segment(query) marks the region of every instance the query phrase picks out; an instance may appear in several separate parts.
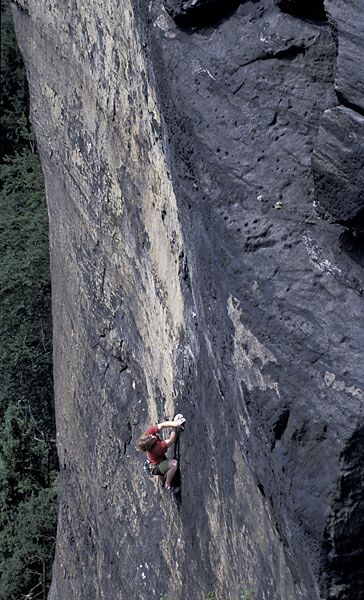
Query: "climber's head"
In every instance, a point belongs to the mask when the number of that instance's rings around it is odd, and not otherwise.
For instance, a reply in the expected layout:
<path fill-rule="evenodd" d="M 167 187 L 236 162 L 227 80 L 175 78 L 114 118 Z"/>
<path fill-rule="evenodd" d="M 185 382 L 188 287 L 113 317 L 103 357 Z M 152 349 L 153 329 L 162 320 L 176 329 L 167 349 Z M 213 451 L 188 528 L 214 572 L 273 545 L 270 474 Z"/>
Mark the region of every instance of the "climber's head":
<path fill-rule="evenodd" d="M 141 451 L 145 452 L 150 450 L 153 446 L 157 440 L 157 438 L 155 435 L 144 433 L 138 440 L 136 444 L 136 448 Z"/>

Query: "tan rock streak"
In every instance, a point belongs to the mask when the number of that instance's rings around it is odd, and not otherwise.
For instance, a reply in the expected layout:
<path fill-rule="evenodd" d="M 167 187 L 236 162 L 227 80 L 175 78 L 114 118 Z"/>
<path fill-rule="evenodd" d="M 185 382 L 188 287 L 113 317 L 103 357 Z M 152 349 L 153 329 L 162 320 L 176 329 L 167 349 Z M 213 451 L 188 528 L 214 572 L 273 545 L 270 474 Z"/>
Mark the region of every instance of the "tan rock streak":
<path fill-rule="evenodd" d="M 163 391 L 167 397 L 172 392 L 173 378 L 171 359 L 183 322 L 183 301 L 178 276 L 178 258 L 182 245 L 175 198 L 163 152 L 163 142 L 156 136 L 155 129 L 161 127 L 160 118 L 143 53 L 135 32 L 135 25 L 131 4 L 123 3 L 121 7 L 97 3 L 86 5 L 82 2 L 71 2 L 66 8 L 55 1 L 30 6 L 32 23 L 45 47 L 48 36 L 54 35 L 60 24 L 58 54 L 47 63 L 35 57 L 29 70 L 36 71 L 37 80 L 30 78 L 31 84 L 41 86 L 33 103 L 33 117 L 43 155 L 52 147 L 51 164 L 62 163 L 67 191 L 75 197 L 77 186 L 80 192 L 76 209 L 87 222 L 90 218 L 88 207 L 100 221 L 106 237 L 110 234 L 120 242 L 119 257 L 108 257 L 121 272 L 120 279 L 124 296 L 135 292 L 135 286 L 140 288 L 134 312 L 135 321 L 141 336 L 150 348 L 151 373 L 160 373 Z M 127 193 L 138 214 L 138 222 L 143 231 L 145 250 L 132 266 L 127 253 L 137 251 L 140 239 L 136 239 L 129 216 L 122 214 Z M 107 231 L 111 216 L 121 218 L 122 231 Z M 71 127 L 75 128 L 79 143 L 69 143 L 67 139 L 59 140 Z M 104 170 L 102 185 L 94 193 L 92 185 L 98 183 L 100 164 Z M 43 103 L 47 103 L 47 125 L 38 113 L 44 112 Z M 166 205 L 168 209 L 166 218 L 162 221 L 161 213 Z M 59 72 L 51 72 L 57 59 Z M 124 180 L 132 190 L 123 191 Z M 76 82 L 76 86 L 66 86 L 67 81 Z M 99 243 L 107 246 L 108 241 L 100 238 Z M 90 232 L 96 237 L 100 232 Z"/>
<path fill-rule="evenodd" d="M 127 524 L 122 526 L 124 560 L 134 555 L 128 540 L 133 536 L 143 542 L 138 520 L 141 466 L 128 449 L 133 433 L 165 413 L 173 416 L 175 392 L 175 359 L 184 325 L 184 302 L 179 279 L 180 260 L 183 244 L 175 196 L 165 157 L 162 122 L 156 100 L 151 74 L 140 39 L 131 2 L 86 2 L 75 0 L 65 3 L 49 0 L 28 4 L 20 0 L 14 9 L 18 37 L 26 63 L 31 93 L 32 115 L 45 175 L 49 210 L 53 292 L 55 385 L 59 451 L 62 473 L 62 483 L 59 535 L 52 591 L 52 598 L 126 598 L 121 583 L 108 587 L 115 578 L 117 555 L 111 559 L 102 540 L 111 524 L 125 519 Z M 86 554 L 94 575 L 87 582 L 77 571 L 76 563 Z M 144 580 L 135 564 L 137 576 Z"/>

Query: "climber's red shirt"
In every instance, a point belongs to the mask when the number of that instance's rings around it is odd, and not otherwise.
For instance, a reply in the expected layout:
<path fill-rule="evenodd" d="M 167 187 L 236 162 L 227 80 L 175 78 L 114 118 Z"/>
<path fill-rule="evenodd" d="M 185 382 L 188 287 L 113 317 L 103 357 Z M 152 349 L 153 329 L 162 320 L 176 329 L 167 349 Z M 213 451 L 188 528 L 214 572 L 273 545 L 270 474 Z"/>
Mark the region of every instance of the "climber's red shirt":
<path fill-rule="evenodd" d="M 167 460 L 166 454 L 167 446 L 166 441 L 157 439 L 157 440 L 150 450 L 147 453 L 147 460 L 152 464 L 157 464 L 164 460 Z M 146 429 L 146 433 L 153 435 L 155 435 L 159 433 L 158 425 L 153 425 Z"/>

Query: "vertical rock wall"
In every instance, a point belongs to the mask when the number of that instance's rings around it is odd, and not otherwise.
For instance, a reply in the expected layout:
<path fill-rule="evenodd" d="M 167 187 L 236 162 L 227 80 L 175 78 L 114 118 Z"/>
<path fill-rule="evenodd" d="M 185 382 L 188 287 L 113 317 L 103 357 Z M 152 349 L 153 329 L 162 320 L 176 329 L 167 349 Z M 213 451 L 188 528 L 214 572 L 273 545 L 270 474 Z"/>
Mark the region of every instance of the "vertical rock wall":
<path fill-rule="evenodd" d="M 361 58 L 363 50 L 364 14 L 362 4 L 358 1 L 343 2 L 339 0 L 326 0 L 327 15 L 335 31 L 338 49 L 335 79 L 336 106 L 329 107 L 324 113 L 321 123 L 313 161 L 313 169 L 316 187 L 316 198 L 324 214 L 333 220 L 343 224 L 355 233 L 364 231 L 363 169 L 364 163 L 364 69 Z"/>
<path fill-rule="evenodd" d="M 333 0 L 307 16 L 301 2 L 232 2 L 222 6 L 214 0 L 151 2 L 68 2 L 16 0 L 14 12 L 19 42 L 26 62 L 32 99 L 32 114 L 45 174 L 50 217 L 55 349 L 54 359 L 58 438 L 62 483 L 58 536 L 51 599 L 205 598 L 210 591 L 231 600 L 248 591 L 256 600 L 348 599 L 364 597 L 361 571 L 363 506 L 360 458 L 363 446 L 363 371 L 361 367 L 362 273 L 360 247 L 348 244 L 341 226 L 319 218 L 313 200 L 324 203 L 319 162 L 326 121 L 336 106 L 335 78 L 340 35 L 341 2 Z M 147 424 L 177 412 L 184 412 L 189 422 L 181 442 L 182 498 L 176 503 L 143 476 L 142 459 L 134 450 L 135 440 Z M 316 162 L 311 169 L 311 157 L 316 146 Z"/>
<path fill-rule="evenodd" d="M 50 218 L 55 348 L 54 356 L 58 438 L 62 487 L 58 542 L 52 596 L 62 598 L 138 597 L 138 584 L 144 590 L 137 558 L 145 544 L 145 523 L 137 514 L 145 510 L 145 483 L 137 456 L 129 448 L 133 433 L 165 411 L 172 415 L 177 391 L 177 362 L 184 349 L 184 302 L 179 276 L 183 246 L 176 202 L 163 146 L 160 116 L 131 5 L 94 4 L 45 2 L 27 7 L 25 3 L 15 12 L 19 40 L 26 60 L 32 99 L 32 113 L 45 175 Z M 163 541 L 163 533 L 158 526 L 156 541 Z M 168 205 L 168 216 L 161 218 L 163 207 Z"/>

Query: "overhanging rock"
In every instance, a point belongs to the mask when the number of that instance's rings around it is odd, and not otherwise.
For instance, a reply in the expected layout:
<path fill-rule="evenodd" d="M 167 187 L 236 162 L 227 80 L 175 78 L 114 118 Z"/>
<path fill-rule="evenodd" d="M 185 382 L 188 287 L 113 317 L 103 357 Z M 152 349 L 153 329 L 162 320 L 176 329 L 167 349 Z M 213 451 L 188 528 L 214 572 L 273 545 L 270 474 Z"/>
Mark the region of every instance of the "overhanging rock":
<path fill-rule="evenodd" d="M 364 118 L 359 114 L 346 107 L 340 106 L 326 111 L 322 119 L 312 164 L 315 184 L 316 199 L 325 212 L 337 222 L 353 229 L 362 230 L 364 226 Z"/>

